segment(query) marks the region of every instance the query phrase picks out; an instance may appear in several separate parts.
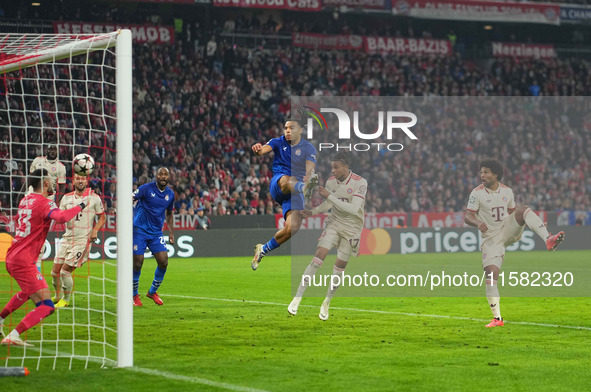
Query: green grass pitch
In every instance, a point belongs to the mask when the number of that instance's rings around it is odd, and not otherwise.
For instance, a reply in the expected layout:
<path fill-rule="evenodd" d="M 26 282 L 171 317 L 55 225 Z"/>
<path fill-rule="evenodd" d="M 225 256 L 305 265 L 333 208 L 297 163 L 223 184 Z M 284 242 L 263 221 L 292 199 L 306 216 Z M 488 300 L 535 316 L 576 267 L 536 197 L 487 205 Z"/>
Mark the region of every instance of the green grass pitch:
<path fill-rule="evenodd" d="M 374 391 L 473 391 L 489 389 L 528 391 L 588 391 L 591 362 L 591 300 L 587 297 L 572 298 L 528 297 L 503 298 L 501 304 L 506 327 L 488 329 L 483 327 L 492 316 L 485 298 L 430 298 L 424 297 L 356 298 L 334 297 L 329 321 L 318 320 L 318 313 L 322 298 L 304 298 L 297 316 L 289 316 L 285 308 L 291 299 L 289 258 L 270 255 L 264 259 L 258 271 L 250 271 L 250 257 L 171 259 L 166 277 L 160 292 L 165 306 L 157 306 L 144 295 L 152 280 L 155 261 L 147 258 L 139 287 L 144 306 L 134 309 L 134 369 L 99 368 L 96 364 L 74 360 L 70 371 L 67 362 L 58 362 L 58 370 L 52 370 L 53 362 L 44 358 L 38 371 L 34 360 L 30 365 L 31 375 L 17 378 L 0 378 L 0 390 L 5 391 L 221 391 L 321 391 L 361 390 Z M 591 259 L 591 251 L 512 253 L 511 258 L 531 263 L 566 257 L 584 264 Z M 479 256 L 475 253 L 453 255 L 458 262 L 471 262 Z M 435 255 L 406 255 L 419 263 Z M 76 305 L 83 308 L 87 300 L 82 294 L 76 294 Z M 5 290 L 8 278 L 3 275 L 0 287 Z M 32 340 L 40 328 L 36 326 L 29 336 Z M 1 303 L 8 301 L 8 294 L 0 294 Z M 20 348 L 12 348 L 12 356 L 18 356 Z M 0 356 L 5 356 L 6 348 L 0 346 Z M 83 285 L 85 279 L 77 278 L 76 283 Z M 325 262 L 332 264 L 333 255 Z M 14 317 L 23 317 L 23 310 Z"/>

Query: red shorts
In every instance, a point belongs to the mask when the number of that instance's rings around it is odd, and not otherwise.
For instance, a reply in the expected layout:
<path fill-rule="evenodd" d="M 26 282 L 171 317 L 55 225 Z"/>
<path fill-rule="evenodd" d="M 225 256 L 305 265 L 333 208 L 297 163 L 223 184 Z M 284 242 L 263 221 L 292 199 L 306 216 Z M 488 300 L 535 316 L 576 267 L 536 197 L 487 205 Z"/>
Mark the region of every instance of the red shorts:
<path fill-rule="evenodd" d="M 14 263 L 6 263 L 6 268 L 8 272 L 16 281 L 23 292 L 28 296 L 40 290 L 48 288 L 48 285 L 43 276 L 37 269 L 35 264 L 22 265 Z"/>

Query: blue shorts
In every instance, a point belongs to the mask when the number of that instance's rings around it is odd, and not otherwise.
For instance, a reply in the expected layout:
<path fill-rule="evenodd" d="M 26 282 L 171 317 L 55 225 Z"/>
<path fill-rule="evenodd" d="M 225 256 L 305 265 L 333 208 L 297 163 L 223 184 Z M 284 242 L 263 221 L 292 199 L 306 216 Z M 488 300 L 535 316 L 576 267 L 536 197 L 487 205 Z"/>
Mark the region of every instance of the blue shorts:
<path fill-rule="evenodd" d="M 273 176 L 270 186 L 270 192 L 273 198 L 276 202 L 282 206 L 283 214 L 285 219 L 287 212 L 293 209 L 296 210 L 303 210 L 305 206 L 305 201 L 304 197 L 302 193 L 296 193 L 284 194 L 281 189 L 278 183 L 279 179 L 286 174 L 279 174 Z"/>
<path fill-rule="evenodd" d="M 133 255 L 144 255 L 146 248 L 149 248 L 153 255 L 160 252 L 167 252 L 168 250 L 165 243 L 165 240 L 162 233 L 155 235 L 149 234 L 134 230 L 133 237 Z"/>

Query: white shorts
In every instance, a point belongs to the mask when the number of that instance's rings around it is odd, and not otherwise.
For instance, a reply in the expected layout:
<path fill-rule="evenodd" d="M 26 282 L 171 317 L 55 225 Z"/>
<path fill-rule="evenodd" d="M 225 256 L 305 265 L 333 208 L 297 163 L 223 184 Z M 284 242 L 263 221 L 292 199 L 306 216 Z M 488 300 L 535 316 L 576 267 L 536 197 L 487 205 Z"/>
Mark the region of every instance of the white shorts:
<path fill-rule="evenodd" d="M 493 237 L 485 239 L 481 247 L 482 253 L 482 262 L 483 268 L 492 265 L 494 265 L 501 269 L 504 259 L 506 247 L 520 240 L 526 225 L 521 226 L 517 223 L 514 212 L 502 222 L 502 226 L 499 234 Z"/>
<path fill-rule="evenodd" d="M 359 248 L 360 238 L 355 238 L 340 234 L 335 229 L 328 227 L 324 229 L 318 242 L 318 246 L 331 250 L 333 247 L 337 249 L 337 257 L 343 261 L 348 261 L 352 255 L 357 256 L 359 253 Z"/>
<path fill-rule="evenodd" d="M 72 267 L 77 268 L 81 266 L 88 260 L 90 249 L 90 244 L 89 242 L 77 244 L 71 239 L 66 239 L 61 242 L 57 251 L 56 256 L 54 260 L 54 264 L 66 264 Z"/>

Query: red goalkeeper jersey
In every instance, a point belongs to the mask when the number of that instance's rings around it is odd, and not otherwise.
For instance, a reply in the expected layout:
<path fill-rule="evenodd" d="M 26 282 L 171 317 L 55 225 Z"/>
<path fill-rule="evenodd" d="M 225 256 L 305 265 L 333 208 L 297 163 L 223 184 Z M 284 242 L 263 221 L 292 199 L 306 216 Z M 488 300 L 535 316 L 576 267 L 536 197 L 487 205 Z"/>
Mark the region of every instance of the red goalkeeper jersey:
<path fill-rule="evenodd" d="M 23 198 L 19 205 L 17 227 L 15 237 L 6 255 L 6 263 L 35 264 L 48 233 L 51 224 L 51 220 L 55 220 L 61 223 L 68 221 L 74 217 L 81 211 L 81 207 L 77 206 L 65 211 L 60 210 L 54 201 L 48 199 L 42 195 L 37 193 L 31 193 Z"/>

